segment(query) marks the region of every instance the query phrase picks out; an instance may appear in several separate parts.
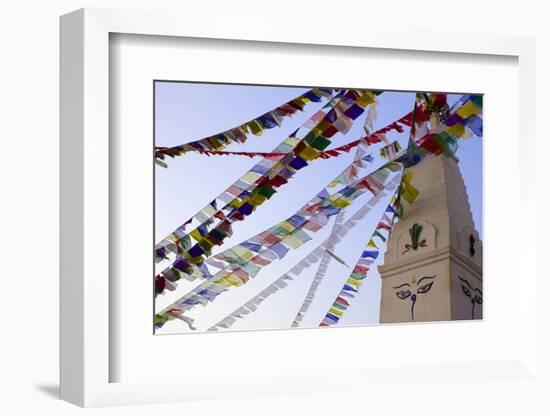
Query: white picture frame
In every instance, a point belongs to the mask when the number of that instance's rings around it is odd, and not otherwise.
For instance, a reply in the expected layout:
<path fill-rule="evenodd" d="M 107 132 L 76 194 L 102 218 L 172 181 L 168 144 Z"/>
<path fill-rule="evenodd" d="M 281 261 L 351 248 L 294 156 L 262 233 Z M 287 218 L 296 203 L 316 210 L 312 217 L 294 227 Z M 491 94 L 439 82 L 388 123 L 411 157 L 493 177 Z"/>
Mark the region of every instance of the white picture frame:
<path fill-rule="evenodd" d="M 411 376 L 411 369 L 384 367 L 354 372 L 348 382 L 328 386 L 315 380 L 317 375 L 306 369 L 291 373 L 286 372 L 249 384 L 245 394 L 238 385 L 221 391 L 216 389 L 229 379 L 224 378 L 209 391 L 205 391 L 208 381 L 205 376 L 162 385 L 155 381 L 111 382 L 110 364 L 119 358 L 110 350 L 110 310 L 113 306 L 109 283 L 110 171 L 113 162 L 109 156 L 109 102 L 110 90 L 109 67 L 109 36 L 115 33 L 138 35 L 231 40 L 253 42 L 275 42 L 283 44 L 324 45 L 397 51 L 432 52 L 442 56 L 459 54 L 505 56 L 517 58 L 519 70 L 519 140 L 530 143 L 529 152 L 536 148 L 534 112 L 528 110 L 535 99 L 535 40 L 527 37 L 466 33 L 411 32 L 388 25 L 367 32 L 314 30 L 283 32 L 276 25 L 266 24 L 244 36 L 234 32 L 232 22 L 205 28 L 198 20 L 172 13 L 127 11 L 100 9 L 82 9 L 61 17 L 61 349 L 61 398 L 82 407 L 179 401 L 208 398 L 320 392 L 346 389 L 354 382 L 390 381 L 399 376 L 405 389 L 413 384 L 453 379 L 467 381 L 472 372 L 484 374 L 476 380 L 537 381 L 536 338 L 536 305 L 534 301 L 537 276 L 535 252 L 520 242 L 536 241 L 536 227 L 527 226 L 530 207 L 536 204 L 536 183 L 528 176 L 529 154 L 520 148 L 518 161 L 520 170 L 518 224 L 524 224 L 517 250 L 517 270 L 522 267 L 524 285 L 517 293 L 518 318 L 522 324 L 517 327 L 515 352 L 506 359 L 458 364 L 451 362 L 415 366 L 422 371 L 422 376 Z M 305 335 L 319 339 L 329 332 L 314 330 Z M 238 334 L 240 341 L 251 334 Z M 410 332 L 411 327 L 403 326 L 401 330 Z M 335 368 L 323 370 L 329 375 Z"/>

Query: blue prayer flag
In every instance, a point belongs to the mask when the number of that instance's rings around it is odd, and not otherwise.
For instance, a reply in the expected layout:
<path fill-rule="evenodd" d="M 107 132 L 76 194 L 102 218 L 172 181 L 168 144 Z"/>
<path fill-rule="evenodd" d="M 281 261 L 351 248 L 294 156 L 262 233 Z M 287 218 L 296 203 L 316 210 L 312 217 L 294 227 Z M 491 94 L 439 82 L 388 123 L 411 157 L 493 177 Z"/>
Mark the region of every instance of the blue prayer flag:
<path fill-rule="evenodd" d="M 482 119 L 475 115 L 472 115 L 465 120 L 465 124 L 476 136 L 481 137 L 482 135 Z"/>
<path fill-rule="evenodd" d="M 328 217 L 335 215 L 340 212 L 341 208 L 333 207 L 327 207 L 323 209 L 323 214 L 324 214 Z"/>
<path fill-rule="evenodd" d="M 314 91 L 309 91 L 302 95 L 305 97 L 309 99 L 313 102 L 321 102 L 321 98 L 316 95 L 312 92 Z"/>
<path fill-rule="evenodd" d="M 297 156 L 288 164 L 291 168 L 292 167 L 297 170 L 299 170 L 308 165 L 308 163 L 303 159 L 298 156 Z"/>
<path fill-rule="evenodd" d="M 378 257 L 379 253 L 380 252 L 374 251 L 365 250 L 362 254 L 361 257 L 364 258 L 370 258 L 375 259 Z"/>
<path fill-rule="evenodd" d="M 281 259 L 286 255 L 289 250 L 290 249 L 280 243 L 277 243 L 270 247 L 270 249 Z"/>
<path fill-rule="evenodd" d="M 259 252 L 261 250 L 262 246 L 261 244 L 258 244 L 245 241 L 246 242 L 244 242 L 240 244 L 241 246 L 246 248 L 255 252 Z"/>
<path fill-rule="evenodd" d="M 343 290 L 356 292 L 357 294 L 358 290 L 347 284 L 345 284 L 343 288 Z"/>
<path fill-rule="evenodd" d="M 257 164 L 250 169 L 251 172 L 254 172 L 262 175 L 269 171 L 269 169 L 267 166 L 263 166 L 259 164 Z"/>
<path fill-rule="evenodd" d="M 207 230 L 207 225 L 203 223 L 204 224 L 199 225 L 197 228 L 201 236 L 205 236 L 207 234 L 208 228 Z"/>
<path fill-rule="evenodd" d="M 288 219 L 288 223 L 289 222 L 296 227 L 298 227 L 306 222 L 306 218 L 303 217 L 303 216 L 296 214 L 294 215 Z"/>
<path fill-rule="evenodd" d="M 327 312 L 326 317 L 336 322 L 340 321 L 339 320 L 339 316 L 338 318 L 337 316 L 330 313 L 328 313 Z"/>

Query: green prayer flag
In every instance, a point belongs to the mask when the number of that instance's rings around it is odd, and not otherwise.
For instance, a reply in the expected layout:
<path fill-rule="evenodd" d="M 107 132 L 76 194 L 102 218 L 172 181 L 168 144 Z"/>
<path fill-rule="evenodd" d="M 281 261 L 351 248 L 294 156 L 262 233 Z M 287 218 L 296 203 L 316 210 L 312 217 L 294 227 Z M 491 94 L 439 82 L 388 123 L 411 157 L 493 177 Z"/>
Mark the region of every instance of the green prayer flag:
<path fill-rule="evenodd" d="M 274 194 L 276 193 L 275 189 L 274 189 L 268 185 L 264 185 L 259 189 L 258 194 L 263 196 L 267 198 L 268 199 Z"/>
<path fill-rule="evenodd" d="M 471 101 L 479 107 L 481 108 L 482 106 L 482 101 L 483 97 L 480 95 L 474 95 L 476 96 L 471 96 Z"/>
<path fill-rule="evenodd" d="M 156 314 L 154 317 L 154 323 L 157 324 L 162 324 L 166 323 L 169 319 L 168 316 L 164 315 Z"/>
<path fill-rule="evenodd" d="M 179 248 L 182 249 L 181 251 L 189 249 L 191 246 L 191 240 L 189 235 L 186 235 L 179 239 L 178 244 Z"/>
<path fill-rule="evenodd" d="M 317 150 L 322 151 L 328 147 L 331 143 L 331 141 L 321 136 L 316 136 L 312 141 L 308 142 L 309 145 Z"/>
<path fill-rule="evenodd" d="M 384 242 L 386 242 L 386 238 L 378 231 L 376 231 L 373 233 L 373 237 L 378 237 Z"/>
<path fill-rule="evenodd" d="M 253 263 L 249 262 L 245 264 L 240 268 L 247 272 L 250 278 L 252 278 L 256 276 L 259 272 L 261 269 L 261 267 Z"/>
<path fill-rule="evenodd" d="M 354 278 L 355 279 L 359 280 L 363 280 L 365 277 L 364 275 L 354 272 L 352 272 L 350 276 Z"/>

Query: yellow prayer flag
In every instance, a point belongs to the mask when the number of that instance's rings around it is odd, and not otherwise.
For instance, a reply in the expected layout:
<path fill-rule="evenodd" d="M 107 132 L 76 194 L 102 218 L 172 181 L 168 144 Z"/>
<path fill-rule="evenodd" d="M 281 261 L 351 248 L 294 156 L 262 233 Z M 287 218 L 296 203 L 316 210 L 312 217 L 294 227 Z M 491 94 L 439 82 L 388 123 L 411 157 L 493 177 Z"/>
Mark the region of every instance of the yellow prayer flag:
<path fill-rule="evenodd" d="M 290 247 L 293 249 L 297 249 L 302 246 L 304 242 L 300 240 L 293 235 L 289 235 L 280 241 L 285 245 Z"/>
<path fill-rule="evenodd" d="M 367 246 L 373 248 L 378 248 L 373 240 L 372 239 L 368 242 Z"/>
<path fill-rule="evenodd" d="M 202 209 L 202 213 L 209 217 L 213 216 L 217 211 L 213 206 L 209 204 L 209 205 Z"/>
<path fill-rule="evenodd" d="M 213 245 L 208 239 L 204 238 L 202 240 L 197 243 L 206 251 L 210 250 L 213 246 Z"/>
<path fill-rule="evenodd" d="M 343 312 L 339 310 L 334 308 L 330 308 L 329 310 L 329 314 L 330 313 L 339 317 L 341 317 L 343 316 Z"/>
<path fill-rule="evenodd" d="M 185 254 L 189 254 L 186 252 L 184 252 L 184 255 L 188 261 L 195 264 L 199 264 L 204 262 L 204 256 L 201 255 L 196 257 L 191 257 Z"/>
<path fill-rule="evenodd" d="M 350 205 L 351 205 L 352 201 L 344 197 L 340 197 L 340 198 L 336 200 L 333 202 L 332 203 L 333 206 L 339 208 L 344 208 Z"/>
<path fill-rule="evenodd" d="M 283 221 L 276 226 L 287 232 L 291 232 L 295 230 L 296 228 L 293 224 L 288 221 Z"/>
<path fill-rule="evenodd" d="M 336 179 L 334 180 L 327 185 L 329 186 L 327 187 L 332 188 L 340 184 L 341 183 L 339 179 Z"/>
<path fill-rule="evenodd" d="M 247 126 L 254 135 L 258 136 L 262 134 L 263 130 L 263 128 L 259 122 L 255 120 L 253 120 L 246 124 Z"/>
<path fill-rule="evenodd" d="M 218 150 L 224 148 L 225 146 L 226 145 L 213 136 L 210 137 L 208 137 L 208 141 L 213 145 L 214 149 Z"/>
<path fill-rule="evenodd" d="M 244 283 L 243 282 L 239 276 L 233 273 L 226 277 L 226 279 L 234 286 L 240 286 Z"/>
<path fill-rule="evenodd" d="M 204 238 L 203 237 L 200 233 L 198 229 L 194 229 L 189 235 L 195 239 L 196 241 L 200 241 Z"/>
<path fill-rule="evenodd" d="M 312 131 L 319 135 L 322 135 L 323 132 L 330 127 L 331 123 L 323 119 L 312 129 Z"/>
<path fill-rule="evenodd" d="M 370 104 L 374 103 L 375 101 L 374 95 L 369 91 L 365 91 L 356 101 L 355 103 L 359 106 L 363 108 L 364 108 Z"/>
<path fill-rule="evenodd" d="M 397 171 L 401 170 L 401 164 L 397 162 L 390 162 L 383 166 L 393 172 L 397 172 Z"/>
<path fill-rule="evenodd" d="M 476 115 L 480 113 L 481 109 L 475 104 L 471 101 L 468 101 L 468 102 L 458 109 L 456 112 L 459 116 L 465 119 L 466 118 L 470 116 L 475 114 Z"/>
<path fill-rule="evenodd" d="M 245 201 L 244 200 L 234 199 L 230 202 L 230 206 L 236 209 L 243 205 Z"/>
<path fill-rule="evenodd" d="M 248 124 L 244 124 L 238 127 L 238 129 L 242 131 L 245 135 L 249 133 L 250 131 L 247 125 Z"/>
<path fill-rule="evenodd" d="M 360 287 L 362 282 L 361 281 L 351 277 L 349 277 L 346 282 L 349 284 L 351 284 L 358 288 Z"/>
<path fill-rule="evenodd" d="M 259 174 L 254 172 L 247 172 L 246 174 L 242 176 L 241 180 L 242 180 L 248 183 L 254 183 L 258 178 L 262 176 L 262 175 Z"/>
<path fill-rule="evenodd" d="M 255 254 L 249 250 L 241 246 L 237 245 L 231 249 L 232 252 L 236 254 L 239 258 L 246 260 L 250 260 L 251 258 L 255 256 Z"/>
<path fill-rule="evenodd" d="M 406 183 L 410 183 L 412 179 L 413 175 L 413 174 L 410 170 L 406 170 L 403 175 L 403 182 Z"/>
<path fill-rule="evenodd" d="M 264 196 L 259 194 L 254 194 L 248 199 L 248 203 L 253 206 L 257 206 L 260 205 L 268 199 Z"/>
<path fill-rule="evenodd" d="M 418 196 L 419 192 L 416 188 L 408 183 L 403 183 L 402 189 L 401 192 L 401 197 L 410 204 L 412 204 Z"/>
<path fill-rule="evenodd" d="M 224 281 L 231 286 L 240 286 L 244 283 L 243 282 L 236 274 L 232 273 L 225 276 L 220 280 L 215 283 L 221 284 L 219 283 L 223 281 Z"/>
<path fill-rule="evenodd" d="M 217 284 L 225 288 L 232 286 L 231 282 L 230 282 L 226 280 L 225 281 L 225 277 L 221 279 L 217 281 L 216 280 L 216 285 Z"/>
<path fill-rule="evenodd" d="M 317 158 L 319 156 L 321 152 L 317 150 L 306 144 L 305 143 L 305 148 L 298 154 L 302 159 L 307 160 L 313 160 Z"/>
<path fill-rule="evenodd" d="M 293 148 L 303 139 L 301 139 L 294 137 L 287 137 L 289 138 L 285 139 L 284 144 L 289 146 L 289 147 Z"/>
<path fill-rule="evenodd" d="M 459 138 L 463 136 L 465 131 L 464 125 L 463 125 L 459 122 L 447 128 L 447 131 L 449 134 Z"/>

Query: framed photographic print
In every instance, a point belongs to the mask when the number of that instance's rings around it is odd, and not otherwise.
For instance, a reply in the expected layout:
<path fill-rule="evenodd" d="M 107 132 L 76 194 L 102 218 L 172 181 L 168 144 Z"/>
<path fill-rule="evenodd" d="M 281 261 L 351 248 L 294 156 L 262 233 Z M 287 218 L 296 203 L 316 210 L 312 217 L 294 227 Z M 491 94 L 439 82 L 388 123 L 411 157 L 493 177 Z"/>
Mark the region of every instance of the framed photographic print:
<path fill-rule="evenodd" d="M 155 81 L 155 225 L 155 324 L 156 334 L 237 329 L 272 329 L 400 322 L 482 319 L 482 245 L 480 236 L 482 191 L 482 95 L 391 91 L 317 87 L 311 88 Z M 201 138 L 180 143 L 187 133 Z M 477 230 L 470 207 L 476 211 Z M 190 182 L 178 191 L 181 181 Z"/>
<path fill-rule="evenodd" d="M 523 242 L 533 240 L 535 231 L 523 214 L 534 201 L 521 139 L 535 144 L 532 113 L 522 110 L 534 95 L 534 41 L 528 38 L 448 33 L 434 36 L 397 30 L 364 33 L 311 30 L 282 34 L 269 24 L 244 36 L 234 34 L 230 24 L 206 28 L 188 18 L 172 14 L 86 9 L 61 17 L 61 193 L 61 397 L 82 407 L 283 394 L 353 392 L 361 385 L 377 393 L 398 377 L 401 391 L 431 383 L 532 380 L 536 342 L 532 295 L 536 285 L 535 261 Z M 502 252 L 510 252 L 510 227 L 523 230 L 513 235 L 515 255 L 502 262 Z M 517 290 L 520 265 L 523 272 L 521 290 Z"/>

